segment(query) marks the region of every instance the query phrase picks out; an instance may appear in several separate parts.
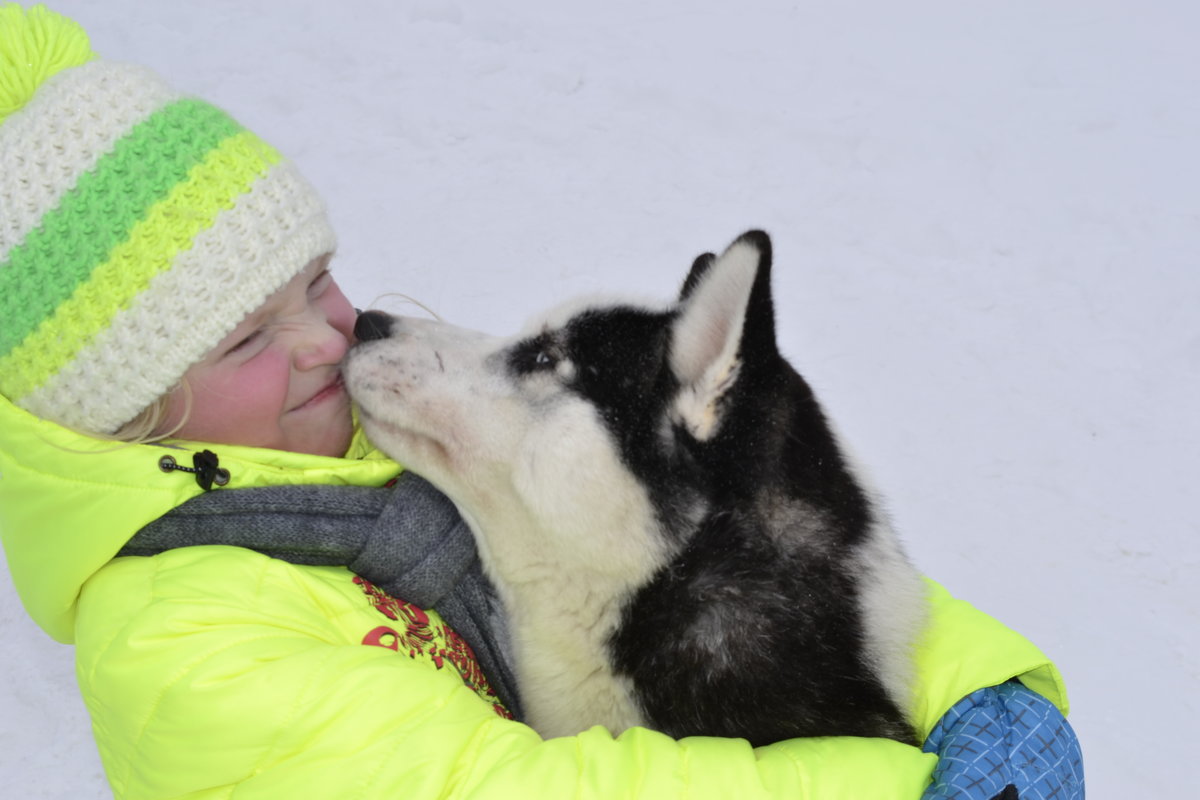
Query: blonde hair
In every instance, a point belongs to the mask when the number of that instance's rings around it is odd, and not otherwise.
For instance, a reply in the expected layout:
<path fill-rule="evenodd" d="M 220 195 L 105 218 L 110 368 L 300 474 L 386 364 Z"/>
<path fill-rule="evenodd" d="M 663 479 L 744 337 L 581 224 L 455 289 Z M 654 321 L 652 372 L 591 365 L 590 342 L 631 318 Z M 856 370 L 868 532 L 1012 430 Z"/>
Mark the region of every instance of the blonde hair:
<path fill-rule="evenodd" d="M 142 444 L 160 441 L 170 437 L 184 425 L 190 416 L 193 395 L 190 386 L 182 378 L 179 383 L 157 399 L 112 434 L 106 437 L 117 441 L 134 444 Z M 182 392 L 184 399 L 183 411 L 179 419 L 167 428 L 171 396 L 177 392 Z"/>

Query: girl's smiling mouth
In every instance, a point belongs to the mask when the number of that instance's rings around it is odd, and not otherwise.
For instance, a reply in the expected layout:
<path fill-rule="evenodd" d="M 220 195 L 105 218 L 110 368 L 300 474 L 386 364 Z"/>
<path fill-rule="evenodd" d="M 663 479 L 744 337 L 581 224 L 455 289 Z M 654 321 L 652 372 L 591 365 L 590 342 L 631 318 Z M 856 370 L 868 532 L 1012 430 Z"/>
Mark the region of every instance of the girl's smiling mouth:
<path fill-rule="evenodd" d="M 334 379 L 303 403 L 291 409 L 289 413 L 304 410 L 323 403 L 328 400 L 338 396 L 346 396 L 343 379 L 340 370 L 335 374 Z"/>

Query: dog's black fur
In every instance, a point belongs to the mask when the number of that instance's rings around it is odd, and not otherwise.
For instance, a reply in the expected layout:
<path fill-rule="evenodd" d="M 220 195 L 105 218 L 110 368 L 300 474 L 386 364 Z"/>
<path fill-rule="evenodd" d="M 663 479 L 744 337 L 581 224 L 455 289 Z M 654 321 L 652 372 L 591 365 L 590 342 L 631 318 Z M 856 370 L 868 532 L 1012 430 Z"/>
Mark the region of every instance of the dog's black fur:
<path fill-rule="evenodd" d="M 651 726 L 677 736 L 699 733 L 747 738 L 756 745 L 800 736 L 830 735 L 881 736 L 914 744 L 914 732 L 864 659 L 862 621 L 855 611 L 856 583 L 836 554 L 850 552 L 866 535 L 874 511 L 849 471 L 828 423 L 808 384 L 778 353 L 770 288 L 771 243 L 763 232 L 744 234 L 761 252 L 761 264 L 745 317 L 738 378 L 725 401 L 720 429 L 710 441 L 697 441 L 678 425 L 673 430 L 674 449 L 663 449 L 652 428 L 666 413 L 660 406 L 679 389 L 667 365 L 672 314 L 651 314 L 635 309 L 617 309 L 576 320 L 558 344 L 566 358 L 586 354 L 589 374 L 581 379 L 577 389 L 602 411 L 628 465 L 650 489 L 666 530 L 674 532 L 682 547 L 677 557 L 630 599 L 610 646 L 617 670 L 631 678 Z M 826 520 L 820 545 L 764 535 L 771 527 L 755 504 L 765 491 L 801 498 Z M 710 507 L 699 524 L 682 525 L 678 508 L 703 496 Z M 716 257 L 707 253 L 696 260 L 680 294 L 684 301 Z M 734 656 L 718 668 L 709 641 L 715 635 Z"/>

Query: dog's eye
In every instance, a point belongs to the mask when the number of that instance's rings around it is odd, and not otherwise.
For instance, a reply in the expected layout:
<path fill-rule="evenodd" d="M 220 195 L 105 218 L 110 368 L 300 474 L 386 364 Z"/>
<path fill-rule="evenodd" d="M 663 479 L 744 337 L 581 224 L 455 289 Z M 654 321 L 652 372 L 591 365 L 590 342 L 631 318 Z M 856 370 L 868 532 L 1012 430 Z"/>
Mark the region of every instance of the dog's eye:
<path fill-rule="evenodd" d="M 510 363 L 513 369 L 520 374 L 548 372 L 556 369 L 563 360 L 563 356 L 554 342 L 547 336 L 539 336 L 517 346 L 510 355 Z"/>

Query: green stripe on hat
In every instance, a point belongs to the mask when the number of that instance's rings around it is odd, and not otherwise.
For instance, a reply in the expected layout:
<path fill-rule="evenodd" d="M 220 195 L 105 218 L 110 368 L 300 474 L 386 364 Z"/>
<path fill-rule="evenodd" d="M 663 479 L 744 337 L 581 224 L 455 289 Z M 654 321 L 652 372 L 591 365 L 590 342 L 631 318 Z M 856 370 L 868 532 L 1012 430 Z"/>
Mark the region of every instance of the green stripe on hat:
<path fill-rule="evenodd" d="M 107 261 L 96 268 L 88 279 L 23 341 L 0 359 L 4 393 L 13 398 L 22 398 L 76 358 L 79 349 L 111 324 L 115 314 L 142 298 L 155 276 L 171 267 L 180 252 L 191 248 L 196 235 L 208 228 L 277 163 L 282 156 L 251 132 L 244 131 L 222 141 L 179 183 L 133 227 L 128 237 L 114 248 Z"/>
<path fill-rule="evenodd" d="M 83 174 L 58 207 L 46 215 L 41 225 L 10 253 L 8 262 L 0 264 L 0 357 L 10 352 L 83 283 L 146 214 L 148 209 L 170 192 L 218 143 L 242 130 L 227 114 L 200 100 L 184 99 L 164 107 L 136 126 L 116 144 L 112 152 L 100 159 L 93 171 Z"/>
<path fill-rule="evenodd" d="M 21 408 L 85 432 L 112 433 L 175 385 L 188 367 L 203 358 L 245 315 L 317 257 L 334 251 L 337 243 L 320 198 L 289 162 L 279 160 L 238 197 L 233 207 L 217 214 L 211 226 L 196 234 L 189 249 L 179 251 L 167 270 L 156 275 L 135 301 L 115 314 L 108 325 L 77 350 L 72 361 L 18 401 Z M 16 356 L 34 342 L 34 335 L 9 357 Z M 0 378 L 11 374 L 0 359 Z M 40 356 L 31 355 L 30 363 L 41 361 Z"/>

